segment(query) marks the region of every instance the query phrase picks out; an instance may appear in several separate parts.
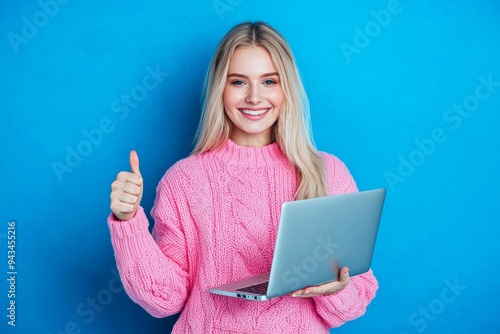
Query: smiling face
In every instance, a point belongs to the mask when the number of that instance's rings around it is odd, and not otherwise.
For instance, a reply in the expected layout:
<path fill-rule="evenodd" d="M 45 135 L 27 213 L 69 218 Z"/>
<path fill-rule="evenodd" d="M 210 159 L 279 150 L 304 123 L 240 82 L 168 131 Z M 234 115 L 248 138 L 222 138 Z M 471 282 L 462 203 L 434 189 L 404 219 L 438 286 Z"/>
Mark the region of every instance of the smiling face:
<path fill-rule="evenodd" d="M 223 102 L 226 113 L 232 123 L 230 139 L 239 145 L 259 147 L 271 144 L 272 125 L 277 121 L 284 98 L 279 75 L 272 61 L 270 54 L 264 47 L 237 47 L 230 60 L 223 96 Z"/>

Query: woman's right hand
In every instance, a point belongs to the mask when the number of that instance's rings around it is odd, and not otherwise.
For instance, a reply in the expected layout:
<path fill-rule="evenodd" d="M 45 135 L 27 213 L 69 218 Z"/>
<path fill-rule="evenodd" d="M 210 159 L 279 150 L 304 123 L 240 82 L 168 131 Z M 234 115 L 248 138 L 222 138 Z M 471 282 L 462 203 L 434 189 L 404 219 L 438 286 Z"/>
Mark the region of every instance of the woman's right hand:
<path fill-rule="evenodd" d="M 111 201 L 110 207 L 116 218 L 123 221 L 133 218 L 140 204 L 143 193 L 143 180 L 139 168 L 139 159 L 137 154 L 134 150 L 130 152 L 130 160 L 131 172 L 120 171 L 117 176 L 115 181 L 111 185 L 112 192 L 110 196 Z"/>

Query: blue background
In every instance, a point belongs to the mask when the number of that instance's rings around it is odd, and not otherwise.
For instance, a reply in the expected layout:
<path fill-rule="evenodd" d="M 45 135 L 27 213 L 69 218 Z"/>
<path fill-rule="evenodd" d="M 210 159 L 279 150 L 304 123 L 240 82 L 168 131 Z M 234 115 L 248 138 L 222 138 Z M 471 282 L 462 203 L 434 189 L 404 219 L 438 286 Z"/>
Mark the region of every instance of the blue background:
<path fill-rule="evenodd" d="M 350 169 L 361 189 L 387 187 L 388 194 L 373 264 L 381 288 L 364 316 L 333 331 L 337 333 L 500 333 L 498 266 L 500 140 L 500 4 L 495 1 L 331 1 L 315 2 L 226 0 L 216 1 L 68 1 L 55 7 L 53 0 L 4 2 L 0 14 L 0 101 L 1 193 L 0 230 L 2 279 L 0 285 L 0 333 L 168 333 L 176 318 L 155 319 L 130 300 L 115 277 L 115 264 L 107 225 L 110 185 L 118 171 L 128 169 L 128 151 L 137 149 L 145 182 L 143 205 L 149 213 L 154 199 L 156 184 L 169 166 L 189 154 L 199 115 L 201 90 L 205 71 L 215 46 L 229 28 L 243 20 L 267 20 L 283 33 L 292 45 L 311 102 L 313 126 L 317 147 L 340 157 Z M 14 220 L 17 225 L 16 328 L 7 326 L 7 222 Z M 144 90 L 143 81 L 154 70 L 162 72 L 154 89 Z M 471 112 L 462 116 L 448 109 L 466 103 Z M 140 100 L 127 106 L 120 97 L 133 94 Z M 493 81 L 488 89 L 480 80 Z M 68 158 L 73 149 L 81 155 Z M 91 143 L 84 133 L 94 135 Z"/>

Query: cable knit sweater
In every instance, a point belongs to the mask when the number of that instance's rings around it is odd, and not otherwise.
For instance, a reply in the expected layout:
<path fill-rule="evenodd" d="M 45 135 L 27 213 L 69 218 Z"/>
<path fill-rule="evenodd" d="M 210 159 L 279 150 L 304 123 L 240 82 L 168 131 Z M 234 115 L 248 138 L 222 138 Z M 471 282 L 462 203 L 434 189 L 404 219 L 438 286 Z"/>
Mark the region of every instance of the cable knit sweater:
<path fill-rule="evenodd" d="M 178 162 L 167 171 L 157 187 L 157 196 L 151 213 L 155 221 L 152 235 L 148 230 L 149 223 L 142 207 L 130 221 L 117 221 L 111 213 L 108 221 L 117 264 L 124 287 L 131 298 L 155 317 L 163 317 L 182 312 L 172 333 L 266 333 L 328 333 L 329 328 L 339 326 L 364 314 L 368 304 L 374 298 L 378 285 L 372 271 L 353 277 L 345 288 L 334 294 L 307 298 L 279 297 L 263 302 L 253 301 L 210 294 L 211 287 L 269 271 L 271 263 L 282 202 L 291 201 L 298 185 L 294 170 L 276 143 L 260 148 L 242 147 L 229 140 L 219 149 L 191 156 Z M 330 195 L 357 191 L 356 185 L 345 165 L 336 157 L 322 153 L 326 168 Z"/>

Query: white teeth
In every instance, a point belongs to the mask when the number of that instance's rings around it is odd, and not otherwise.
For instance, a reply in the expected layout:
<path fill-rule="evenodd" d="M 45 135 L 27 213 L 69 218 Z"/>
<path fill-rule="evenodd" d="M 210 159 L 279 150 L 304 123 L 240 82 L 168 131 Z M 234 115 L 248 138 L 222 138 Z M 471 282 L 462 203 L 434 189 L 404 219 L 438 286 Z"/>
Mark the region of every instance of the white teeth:
<path fill-rule="evenodd" d="M 242 112 L 248 115 L 257 116 L 263 114 L 269 110 L 267 109 L 257 110 L 253 110 L 241 109 L 241 113 Z"/>

